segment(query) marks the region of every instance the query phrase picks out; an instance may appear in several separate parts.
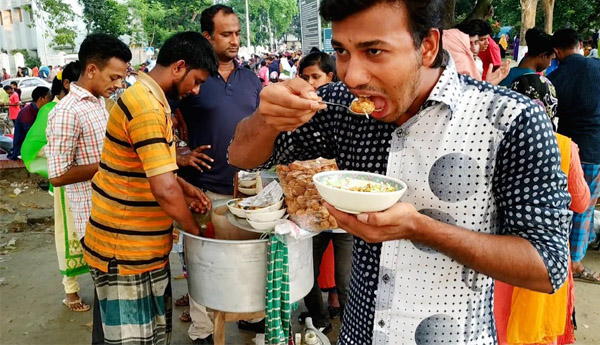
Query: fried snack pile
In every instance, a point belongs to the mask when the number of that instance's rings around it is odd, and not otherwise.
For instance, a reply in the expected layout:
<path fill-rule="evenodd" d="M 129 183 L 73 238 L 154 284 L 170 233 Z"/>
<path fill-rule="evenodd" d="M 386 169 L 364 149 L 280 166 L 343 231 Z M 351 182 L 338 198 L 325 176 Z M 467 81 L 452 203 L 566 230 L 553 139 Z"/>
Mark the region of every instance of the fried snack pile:
<path fill-rule="evenodd" d="M 360 97 L 352 103 L 350 107 L 351 110 L 356 113 L 365 114 L 370 114 L 374 112 L 375 110 L 375 105 L 373 101 L 366 97 Z"/>
<path fill-rule="evenodd" d="M 323 201 L 318 192 L 312 180 L 312 176 L 318 173 L 326 171 L 339 170 L 334 160 L 317 159 L 309 161 L 298 161 L 293 163 L 288 166 L 277 166 L 277 172 L 286 199 L 287 209 L 290 219 L 304 229 L 312 231 L 321 231 L 334 229 L 338 228 L 337 222 L 323 205 Z"/>

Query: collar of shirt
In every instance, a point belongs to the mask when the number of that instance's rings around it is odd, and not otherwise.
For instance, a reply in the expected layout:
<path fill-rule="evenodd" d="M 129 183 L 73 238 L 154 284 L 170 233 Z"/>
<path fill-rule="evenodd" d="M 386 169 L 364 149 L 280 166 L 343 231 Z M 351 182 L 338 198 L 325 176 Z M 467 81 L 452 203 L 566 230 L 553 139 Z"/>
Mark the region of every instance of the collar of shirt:
<path fill-rule="evenodd" d="M 584 59 L 586 58 L 582 55 L 575 53 L 577 54 L 572 54 L 564 58 L 562 62 L 560 62 L 560 65 L 564 65 L 570 62 L 582 59 Z"/>
<path fill-rule="evenodd" d="M 459 97 L 458 92 L 460 90 L 461 86 L 458 73 L 456 69 L 455 64 L 451 56 L 445 50 L 442 64 L 443 72 L 421 109 L 422 110 L 436 104 L 441 103 L 446 104 L 449 108 L 451 113 L 454 113 L 457 107 L 458 97 Z"/>
<path fill-rule="evenodd" d="M 97 97 L 93 95 L 90 91 L 84 88 L 80 87 L 75 83 L 71 83 L 70 93 L 71 93 L 80 100 L 83 99 L 87 99 L 94 100 L 98 102 L 100 102 L 100 97 Z"/>
<path fill-rule="evenodd" d="M 171 108 L 163 90 L 156 82 L 156 81 L 149 76 L 145 72 L 140 72 L 138 76 L 137 81 L 143 84 L 155 97 L 163 106 L 167 114 L 171 114 Z"/>

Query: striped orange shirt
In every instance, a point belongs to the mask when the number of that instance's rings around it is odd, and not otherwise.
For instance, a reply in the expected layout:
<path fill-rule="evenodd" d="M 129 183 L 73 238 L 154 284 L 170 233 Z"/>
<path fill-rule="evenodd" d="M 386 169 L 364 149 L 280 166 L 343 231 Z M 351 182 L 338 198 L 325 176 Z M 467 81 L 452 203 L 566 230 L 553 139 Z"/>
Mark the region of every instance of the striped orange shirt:
<path fill-rule="evenodd" d="M 146 74 L 140 73 L 137 83 L 127 89 L 110 112 L 105 139 L 98 172 L 92 180 L 92 209 L 84 240 L 84 258 L 90 266 L 106 272 L 110 261 L 115 260 L 119 267 L 119 274 L 137 274 L 162 268 L 167 264 L 172 245 L 172 220 L 162 209 L 152 194 L 148 178 L 177 170 L 175 146 L 171 118 L 171 111 L 164 93 L 157 83 Z"/>

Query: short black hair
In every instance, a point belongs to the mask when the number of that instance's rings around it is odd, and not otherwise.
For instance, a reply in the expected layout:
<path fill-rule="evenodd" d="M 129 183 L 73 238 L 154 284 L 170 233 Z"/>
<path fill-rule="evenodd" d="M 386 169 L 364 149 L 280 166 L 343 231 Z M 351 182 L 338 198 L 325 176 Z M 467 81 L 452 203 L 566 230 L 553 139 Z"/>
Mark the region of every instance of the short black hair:
<path fill-rule="evenodd" d="M 13 85 L 18 86 L 18 83 L 15 81 L 11 81 L 10 85 Z"/>
<path fill-rule="evenodd" d="M 12 90 L 12 87 L 10 85 L 6 85 L 2 88 L 5 90 Z"/>
<path fill-rule="evenodd" d="M 574 48 L 579 45 L 580 39 L 578 33 L 574 30 L 570 28 L 565 28 L 555 32 L 552 38 L 552 43 L 554 48 L 561 49 L 565 50 Z"/>
<path fill-rule="evenodd" d="M 537 28 L 532 28 L 527 31 L 525 36 L 526 40 L 528 49 L 527 55 L 534 57 L 540 56 L 541 54 L 550 55 L 554 53 L 554 49 L 552 42 L 552 37 L 545 32 Z"/>
<path fill-rule="evenodd" d="M 266 61 L 264 60 L 262 60 L 260 64 L 262 66 L 266 66 Z"/>
<path fill-rule="evenodd" d="M 474 19 L 467 23 L 467 25 L 471 26 L 473 31 L 471 32 L 475 32 L 477 35 L 482 36 L 491 35 L 493 31 L 490 23 L 484 20 L 480 19 Z"/>
<path fill-rule="evenodd" d="M 216 4 L 202 11 L 200 20 L 201 24 L 201 32 L 208 32 L 208 34 L 212 36 L 214 33 L 214 18 L 218 13 L 222 11 L 226 14 L 235 14 L 234 10 L 230 7 L 226 5 L 220 4 Z"/>
<path fill-rule="evenodd" d="M 50 94 L 50 89 L 46 87 L 42 86 L 39 86 L 35 88 L 32 93 L 32 101 L 35 102 L 41 98 L 46 96 Z"/>
<path fill-rule="evenodd" d="M 166 40 L 159 52 L 156 64 L 166 67 L 180 60 L 184 60 L 188 69 L 203 69 L 208 71 L 212 77 L 216 75 L 218 67 L 218 60 L 211 45 L 203 35 L 197 32 L 188 31 L 175 34 Z"/>
<path fill-rule="evenodd" d="M 94 63 L 101 69 L 104 67 L 111 58 L 116 58 L 121 60 L 124 62 L 128 62 L 132 59 L 132 54 L 128 46 L 116 37 L 102 33 L 88 35 L 81 44 L 78 54 L 78 58 L 84 70 L 89 64 Z"/>
<path fill-rule="evenodd" d="M 431 67 L 436 68 L 441 67 L 443 60 L 442 34 L 443 26 L 443 19 L 442 17 L 446 10 L 447 4 L 445 0 L 425 0 L 421 1 L 401 0 L 322 0 L 320 7 L 320 14 L 325 20 L 333 22 L 340 21 L 352 15 L 368 9 L 376 5 L 383 4 L 398 4 L 402 3 L 407 12 L 407 16 L 409 20 L 409 29 L 412 35 L 415 47 L 420 50 L 423 39 L 429 36 L 430 29 L 437 29 L 440 31 L 439 48 L 438 54 L 434 62 Z"/>
<path fill-rule="evenodd" d="M 338 80 L 335 62 L 328 53 L 321 52 L 316 52 L 308 55 L 303 58 L 300 63 L 298 71 L 298 74 L 301 75 L 304 69 L 314 65 L 318 65 L 321 70 L 326 74 L 333 73 L 332 82 L 338 81 Z"/>
<path fill-rule="evenodd" d="M 77 81 L 81 73 L 81 65 L 79 61 L 74 61 L 72 62 L 71 62 L 65 66 L 62 72 L 62 80 L 68 80 L 71 82 Z"/>
<path fill-rule="evenodd" d="M 470 21 L 468 22 L 463 22 L 455 26 L 455 28 L 466 34 L 470 36 L 470 37 L 479 36 L 480 31 L 478 27 L 474 21 Z"/>
<path fill-rule="evenodd" d="M 77 81 L 81 73 L 81 65 L 79 61 L 73 61 L 66 65 L 63 70 L 61 76 L 61 81 L 56 76 L 53 80 L 52 84 L 51 91 L 54 96 L 58 96 L 63 89 L 67 95 L 68 91 L 64 87 L 64 81 L 67 80 L 71 82 Z"/>

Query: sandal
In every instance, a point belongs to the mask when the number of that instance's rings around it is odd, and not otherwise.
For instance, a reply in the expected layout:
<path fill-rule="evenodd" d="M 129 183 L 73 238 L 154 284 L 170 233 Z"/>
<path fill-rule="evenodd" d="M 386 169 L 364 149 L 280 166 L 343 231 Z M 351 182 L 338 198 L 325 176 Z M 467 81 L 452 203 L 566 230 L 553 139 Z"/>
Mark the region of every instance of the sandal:
<path fill-rule="evenodd" d="M 580 281 L 589 283 L 600 284 L 600 274 L 591 270 L 587 268 L 583 268 L 585 270 L 580 273 L 576 274 L 574 272 L 573 277 L 574 279 Z"/>
<path fill-rule="evenodd" d="M 189 296 L 187 293 L 180 298 L 178 299 L 174 302 L 175 306 L 181 307 L 184 306 L 189 306 Z"/>
<path fill-rule="evenodd" d="M 189 310 L 185 310 L 179 317 L 180 321 L 185 322 L 187 323 L 192 322 L 191 316 Z"/>
<path fill-rule="evenodd" d="M 62 300 L 63 304 L 68 307 L 70 311 L 77 312 L 85 312 L 89 310 L 90 310 L 90 306 L 83 302 L 81 298 L 78 298 L 80 299 L 70 302 L 69 302 L 65 299 Z"/>

